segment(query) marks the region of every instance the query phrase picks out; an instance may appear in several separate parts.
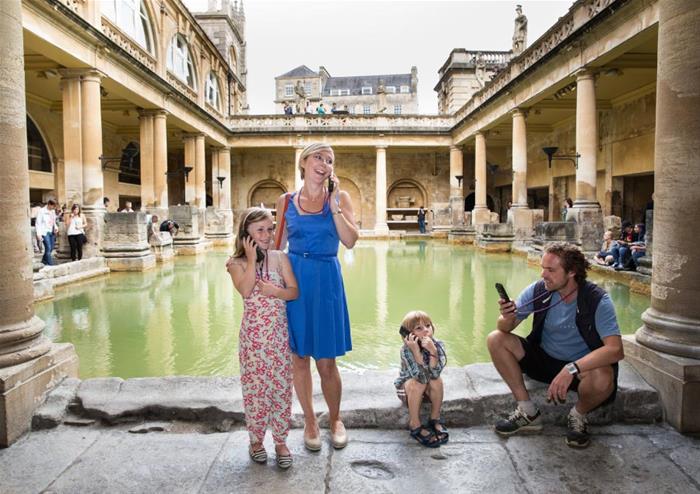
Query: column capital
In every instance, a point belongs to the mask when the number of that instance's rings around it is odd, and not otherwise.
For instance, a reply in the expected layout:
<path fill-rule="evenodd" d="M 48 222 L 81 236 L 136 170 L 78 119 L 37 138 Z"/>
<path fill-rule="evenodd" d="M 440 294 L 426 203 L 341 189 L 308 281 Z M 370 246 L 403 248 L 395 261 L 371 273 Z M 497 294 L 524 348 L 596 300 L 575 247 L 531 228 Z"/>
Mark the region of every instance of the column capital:
<path fill-rule="evenodd" d="M 64 68 L 57 70 L 62 79 L 91 78 L 99 80 L 107 76 L 105 74 L 97 69 L 93 68 Z"/>
<path fill-rule="evenodd" d="M 574 75 L 576 77 L 576 81 L 586 80 L 590 79 L 595 80 L 596 73 L 590 69 L 583 67 L 575 72 Z"/>
<path fill-rule="evenodd" d="M 453 144 L 449 146 L 450 151 L 458 151 L 463 152 L 463 147 L 464 146 L 460 145 Z"/>
<path fill-rule="evenodd" d="M 375 145 L 375 149 L 379 150 L 381 149 L 386 150 L 389 146 L 385 144 L 377 144 L 379 145 Z"/>
<path fill-rule="evenodd" d="M 529 109 L 525 109 L 517 107 L 512 109 L 510 113 L 511 113 L 512 118 L 519 117 L 517 116 L 521 116 L 526 119 L 529 113 Z"/>
<path fill-rule="evenodd" d="M 150 109 L 138 108 L 137 110 L 139 117 L 144 117 L 163 116 L 167 116 L 168 112 L 162 109 Z"/>

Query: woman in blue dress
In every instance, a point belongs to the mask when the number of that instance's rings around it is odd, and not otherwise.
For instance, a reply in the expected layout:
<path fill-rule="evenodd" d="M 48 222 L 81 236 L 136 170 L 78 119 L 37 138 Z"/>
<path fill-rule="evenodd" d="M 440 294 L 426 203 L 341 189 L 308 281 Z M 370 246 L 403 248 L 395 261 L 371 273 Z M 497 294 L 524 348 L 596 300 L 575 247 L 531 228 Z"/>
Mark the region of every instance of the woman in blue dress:
<path fill-rule="evenodd" d="M 347 445 L 347 434 L 340 416 L 342 385 L 340 374 L 336 365 L 336 359 L 352 349 L 349 318 L 342 276 L 337 254 L 340 241 L 350 250 L 359 238 L 349 193 L 340 189 L 340 182 L 334 172 L 334 152 L 328 144 L 316 143 L 307 146 L 301 153 L 298 165 L 303 184 L 299 190 L 279 197 L 276 206 L 278 212 L 284 211 L 285 224 L 279 247 L 283 250 L 288 241 L 288 255 L 299 286 L 299 297 L 287 304 L 290 344 L 293 355 L 293 371 L 294 387 L 305 417 L 304 443 L 307 450 L 316 451 L 321 449 L 320 431 L 313 407 L 310 359 L 314 358 L 321 381 L 322 390 L 329 410 L 329 420 L 332 447 L 339 449 Z"/>

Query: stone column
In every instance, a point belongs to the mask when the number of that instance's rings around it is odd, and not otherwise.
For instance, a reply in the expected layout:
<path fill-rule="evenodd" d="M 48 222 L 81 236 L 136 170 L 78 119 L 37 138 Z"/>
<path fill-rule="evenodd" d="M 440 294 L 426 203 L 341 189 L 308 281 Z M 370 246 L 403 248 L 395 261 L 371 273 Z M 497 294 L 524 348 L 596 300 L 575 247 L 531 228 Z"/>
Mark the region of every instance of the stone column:
<path fill-rule="evenodd" d="M 65 200 L 68 205 L 75 203 L 82 204 L 83 185 L 82 162 L 82 128 L 81 121 L 82 117 L 81 104 L 81 83 L 80 76 L 82 71 L 71 69 L 65 69 L 61 71 L 63 142 L 64 156 L 63 177 L 65 192 Z"/>
<path fill-rule="evenodd" d="M 142 209 L 151 209 L 155 206 L 154 177 L 154 117 L 152 111 L 139 111 L 140 138 L 139 147 L 141 187 L 141 205 Z"/>
<path fill-rule="evenodd" d="M 81 84 L 82 165 L 83 205 L 84 215 L 87 223 L 86 234 L 88 241 L 83 248 L 85 257 L 92 257 L 99 255 L 102 244 L 104 217 L 105 212 L 103 203 L 104 191 L 104 178 L 101 162 L 99 158 L 103 153 L 102 145 L 101 106 L 101 94 L 100 89 L 101 75 L 98 71 L 92 70 L 83 74 Z"/>
<path fill-rule="evenodd" d="M 512 205 L 508 212 L 508 218 L 507 222 L 513 225 L 513 233 L 517 245 L 523 245 L 524 241 L 529 240 L 533 234 L 533 214 L 527 204 L 527 148 L 526 113 L 517 107 L 512 113 L 512 170 L 513 174 L 512 191 Z"/>
<path fill-rule="evenodd" d="M 387 221 L 387 181 L 386 158 L 387 145 L 380 145 L 376 147 L 376 192 L 375 205 L 376 215 L 374 231 L 376 235 L 384 236 L 388 236 L 389 232 Z"/>
<path fill-rule="evenodd" d="M 218 170 L 219 176 L 224 177 L 223 185 L 220 191 L 218 208 L 222 211 L 231 211 L 231 157 L 230 148 L 226 147 L 223 147 L 218 149 Z M 218 188 L 218 180 L 216 184 Z"/>
<path fill-rule="evenodd" d="M 513 173 L 512 192 L 512 208 L 527 208 L 527 141 L 525 115 L 523 111 L 519 109 L 515 109 L 512 113 L 512 169 Z"/>
<path fill-rule="evenodd" d="M 4 213 L 5 226 L 0 231 L 0 240 L 5 252 L 0 258 L 0 299 L 2 306 L 0 313 L 0 447 L 7 447 L 27 430 L 36 405 L 42 402 L 44 393 L 51 389 L 56 381 L 68 375 L 77 376 L 77 359 L 71 344 L 53 345 L 43 335 L 44 322 L 34 315 L 29 215 L 29 179 L 27 160 L 24 54 L 20 0 L 5 0 L 0 3 L 0 72 L 0 83 L 4 89 L 0 93 L 0 146 L 3 152 L 3 169 L 0 175 L 0 208 Z M 73 363 L 72 367 L 66 363 L 66 359 Z"/>
<path fill-rule="evenodd" d="M 625 352 L 627 357 L 647 381 L 660 392 L 664 406 L 666 420 L 681 431 L 700 432 L 700 320 L 700 265 L 698 261 L 696 233 L 700 227 L 700 218 L 696 211 L 688 215 L 688 205 L 700 205 L 700 142 L 697 137 L 700 132 L 700 53 L 696 50 L 700 40 L 700 4 L 694 0 L 661 0 L 659 7 L 658 58 L 656 106 L 653 267 L 650 308 L 641 316 L 644 324 L 636 333 L 636 340 L 625 339 Z"/>
<path fill-rule="evenodd" d="M 463 191 L 461 184 L 463 177 L 463 156 L 462 147 L 453 145 L 450 148 L 450 198 L 449 200 L 452 213 L 452 226 L 459 226 L 463 225 L 464 200 Z M 427 208 L 428 204 L 422 205 Z M 456 179 L 458 175 L 461 179 Z"/>
<path fill-rule="evenodd" d="M 206 174 L 205 151 L 205 138 L 204 134 L 198 134 L 195 138 L 195 161 L 194 170 L 195 192 L 195 200 L 194 205 L 199 208 L 202 209 L 206 207 Z"/>
<path fill-rule="evenodd" d="M 196 197 L 195 188 L 195 159 L 196 136 L 193 134 L 186 134 L 184 137 L 184 166 L 192 168 L 185 182 L 185 200 L 187 204 L 194 205 Z"/>
<path fill-rule="evenodd" d="M 163 111 L 159 111 L 154 114 L 153 125 L 154 139 L 153 153 L 154 159 L 154 186 L 155 208 L 159 210 L 159 217 L 166 217 L 162 216 L 167 209 L 169 204 L 168 198 L 167 179 L 166 171 L 168 171 L 167 160 L 167 133 L 166 120 L 167 112 Z"/>
<path fill-rule="evenodd" d="M 477 132 L 475 136 L 475 205 L 472 214 L 472 224 L 474 225 L 490 223 L 490 212 L 487 205 L 487 172 L 486 149 L 486 142 L 485 135 L 481 132 Z"/>
<path fill-rule="evenodd" d="M 583 68 L 576 75 L 577 86 L 576 91 L 577 102 L 576 111 L 576 151 L 579 155 L 576 176 L 576 196 L 573 208 L 569 209 L 567 221 L 575 220 L 579 225 L 581 247 L 585 251 L 595 251 L 599 249 L 603 231 L 603 224 L 602 211 L 596 197 L 597 153 L 598 147 L 598 129 L 595 88 L 595 75 Z"/>
<path fill-rule="evenodd" d="M 302 183 L 301 174 L 299 168 L 299 162 L 301 154 L 305 146 L 295 146 L 294 174 L 294 186 L 295 190 L 300 190 Z"/>

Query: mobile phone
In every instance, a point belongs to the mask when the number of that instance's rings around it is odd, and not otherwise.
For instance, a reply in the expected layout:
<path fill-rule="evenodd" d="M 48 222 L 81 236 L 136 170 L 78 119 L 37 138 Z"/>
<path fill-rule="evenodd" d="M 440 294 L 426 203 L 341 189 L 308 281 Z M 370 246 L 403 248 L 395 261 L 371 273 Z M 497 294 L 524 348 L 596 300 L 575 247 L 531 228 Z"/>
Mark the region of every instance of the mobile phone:
<path fill-rule="evenodd" d="M 410 333 L 410 331 L 406 328 L 407 327 L 401 326 L 399 330 L 401 337 L 405 339 Z"/>
<path fill-rule="evenodd" d="M 495 286 L 498 293 L 501 299 L 506 301 L 510 301 L 510 299 L 507 292 L 504 287 L 501 283 L 495 283 Z"/>
<path fill-rule="evenodd" d="M 256 243 L 256 262 L 262 262 L 265 258 L 265 254 L 263 250 L 259 247 L 258 247 Z M 244 237 L 242 238 L 246 238 L 250 237 L 250 235 L 246 233 Z"/>
<path fill-rule="evenodd" d="M 329 176 L 328 181 L 328 187 L 327 185 L 329 195 L 333 192 L 335 184 L 334 183 L 331 177 L 332 176 Z"/>

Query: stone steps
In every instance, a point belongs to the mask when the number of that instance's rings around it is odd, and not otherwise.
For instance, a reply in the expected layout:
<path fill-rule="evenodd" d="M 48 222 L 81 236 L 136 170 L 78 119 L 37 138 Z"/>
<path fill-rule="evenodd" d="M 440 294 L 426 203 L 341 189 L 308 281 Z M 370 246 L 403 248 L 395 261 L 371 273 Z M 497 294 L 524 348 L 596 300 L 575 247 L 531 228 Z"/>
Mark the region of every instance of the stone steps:
<path fill-rule="evenodd" d="M 227 430 L 235 424 L 243 424 L 244 418 L 239 377 L 178 377 L 120 379 L 116 378 L 100 378 L 81 381 L 67 380 L 52 392 L 44 404 L 36 412 L 33 423 L 34 428 L 54 427 L 68 419 L 92 419 L 108 424 L 147 420 L 173 421 L 178 420 L 203 423 L 217 430 Z M 465 427 L 488 425 L 512 410 L 514 403 L 509 391 L 491 364 L 471 364 L 462 368 L 447 368 L 443 373 L 445 388 L 443 414 L 448 426 Z M 393 380 L 398 373 L 394 370 L 386 371 L 342 372 L 343 383 L 342 416 L 347 427 L 354 428 L 372 428 L 391 429 L 404 428 L 408 418 L 407 409 L 401 405 L 395 395 Z M 616 422 L 652 423 L 662 419 L 662 408 L 657 392 L 642 379 L 630 365 L 621 362 L 618 394 L 614 403 L 591 414 L 589 418 L 592 425 Z M 546 385 L 528 380 L 527 385 L 535 402 L 541 406 L 544 422 L 562 424 L 576 396 L 570 393 L 566 404 L 557 406 L 545 404 Z M 327 426 L 327 414 L 318 376 L 314 375 L 314 405 L 322 427 Z M 301 409 L 295 399 L 292 412 L 293 427 L 304 427 Z"/>

